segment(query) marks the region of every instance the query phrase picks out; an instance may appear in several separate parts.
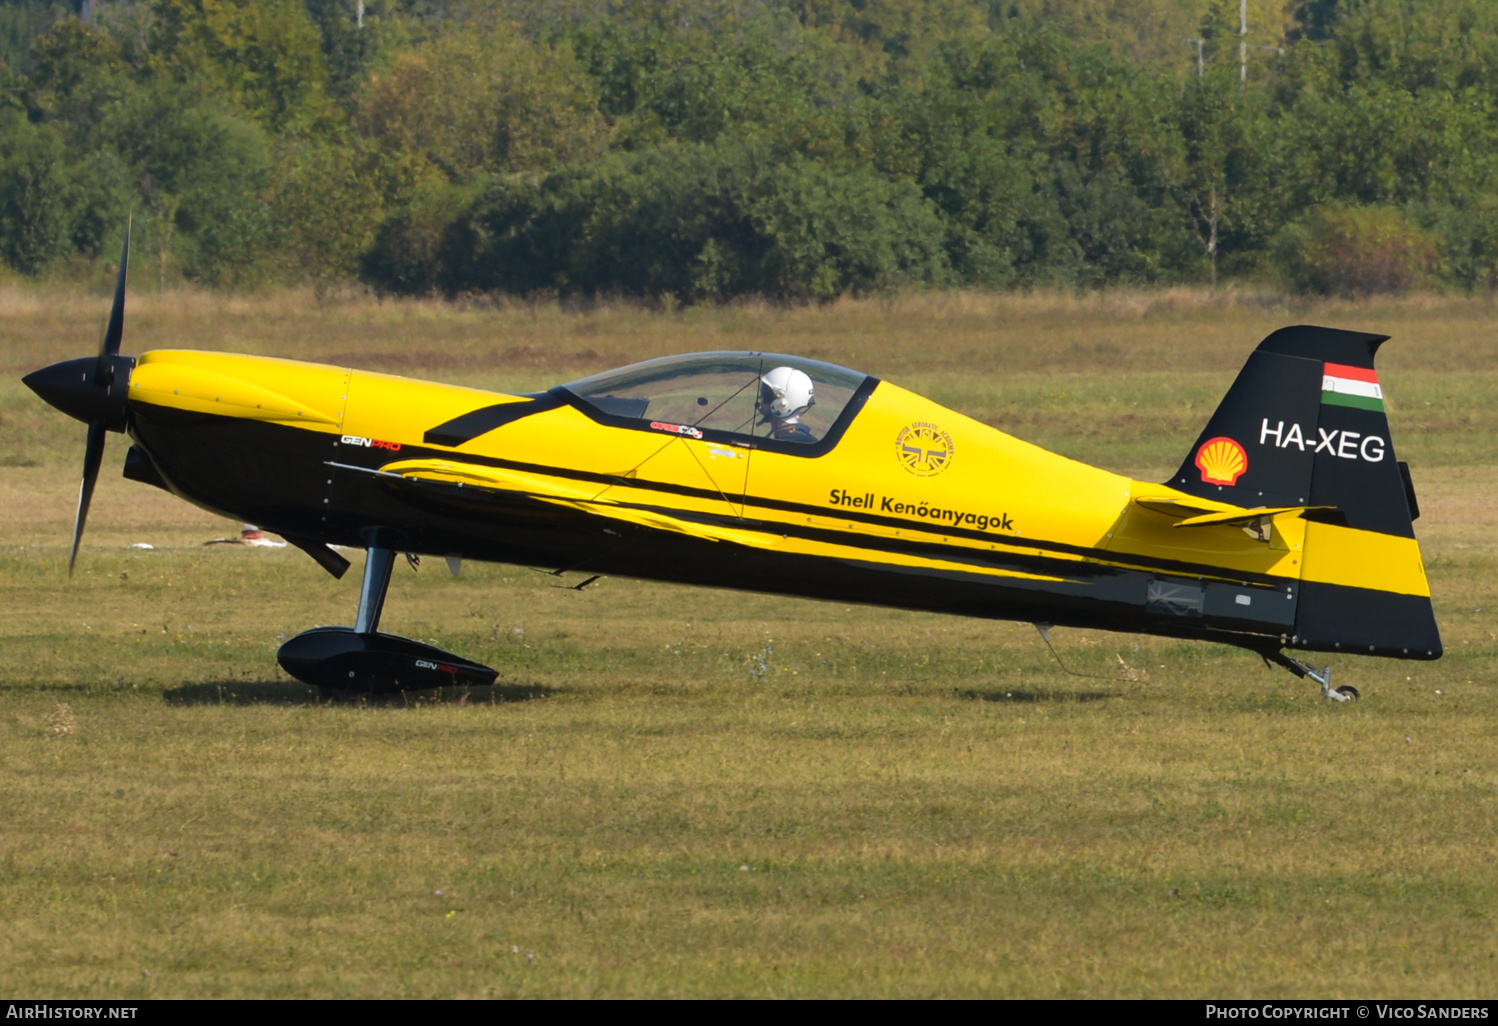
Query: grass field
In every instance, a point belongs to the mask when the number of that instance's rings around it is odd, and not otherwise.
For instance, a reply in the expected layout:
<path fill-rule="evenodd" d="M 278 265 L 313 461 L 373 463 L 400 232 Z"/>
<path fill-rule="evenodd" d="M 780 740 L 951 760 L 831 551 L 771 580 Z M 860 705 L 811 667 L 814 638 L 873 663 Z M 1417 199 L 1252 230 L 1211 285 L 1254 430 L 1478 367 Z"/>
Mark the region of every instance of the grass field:
<path fill-rule="evenodd" d="M 84 431 L 20 386 L 20 373 L 95 348 L 109 298 L 0 289 L 0 990 L 15 996 L 1259 996 L 1492 997 L 1498 972 L 1498 703 L 1493 688 L 1498 661 L 1498 352 L 1487 302 L 1434 297 L 1379 304 L 1294 307 L 1256 295 L 917 296 L 816 308 L 586 309 L 176 294 L 131 296 L 124 351 L 181 346 L 310 358 L 503 389 L 533 389 L 648 355 L 708 348 L 760 348 L 813 355 L 874 372 L 1023 437 L 1116 471 L 1160 479 L 1176 466 L 1253 345 L 1274 326 L 1308 321 L 1390 333 L 1380 365 L 1398 455 L 1411 462 L 1424 516 L 1417 523 L 1448 655 L 1434 664 L 1336 658 L 1333 679 L 1362 689 L 1357 705 L 1326 704 L 1311 686 L 1231 649 L 1077 630 L 1052 635 L 1076 678 L 1060 671 L 1029 626 L 607 580 L 579 593 L 521 567 L 398 568 L 383 625 L 500 667 L 496 688 L 412 695 L 364 706 L 328 705 L 274 666 L 279 640 L 315 623 L 351 622 L 358 584 L 333 581 L 298 552 L 201 544 L 239 528 L 116 475 L 125 444 L 113 435 L 75 579 L 64 571 Z"/>

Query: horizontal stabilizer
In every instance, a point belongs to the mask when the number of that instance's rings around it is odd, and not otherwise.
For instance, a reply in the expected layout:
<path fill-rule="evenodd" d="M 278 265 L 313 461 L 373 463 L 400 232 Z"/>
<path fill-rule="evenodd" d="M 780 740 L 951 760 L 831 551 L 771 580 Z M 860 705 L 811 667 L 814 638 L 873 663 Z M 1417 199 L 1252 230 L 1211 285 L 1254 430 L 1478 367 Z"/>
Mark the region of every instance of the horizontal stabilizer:
<path fill-rule="evenodd" d="M 1185 518 L 1220 512 L 1235 512 L 1242 509 L 1231 504 L 1199 499 L 1182 500 L 1172 497 L 1145 496 L 1135 499 L 1136 504 L 1150 511 L 1177 518 Z"/>
<path fill-rule="evenodd" d="M 1136 504 L 1150 511 L 1178 519 L 1174 527 L 1225 526 L 1245 526 L 1282 515 L 1301 516 L 1311 512 L 1335 512 L 1336 506 L 1294 506 L 1245 508 L 1201 499 L 1182 500 L 1168 497 L 1145 496 L 1135 500 Z"/>
<path fill-rule="evenodd" d="M 1300 516 L 1313 511 L 1335 511 L 1335 506 L 1293 506 L 1291 507 L 1266 508 L 1207 514 L 1188 518 L 1180 521 L 1173 526 L 1177 528 L 1221 525 L 1226 526 L 1245 526 L 1281 515 Z"/>

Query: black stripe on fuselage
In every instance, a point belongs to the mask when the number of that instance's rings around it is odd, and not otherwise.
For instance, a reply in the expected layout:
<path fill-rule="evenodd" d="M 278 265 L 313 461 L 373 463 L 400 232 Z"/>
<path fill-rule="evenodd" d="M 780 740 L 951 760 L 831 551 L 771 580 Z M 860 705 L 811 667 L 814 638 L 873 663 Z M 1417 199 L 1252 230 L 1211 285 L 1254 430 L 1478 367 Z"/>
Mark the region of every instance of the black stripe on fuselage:
<path fill-rule="evenodd" d="M 425 432 L 423 441 L 427 444 L 457 447 L 498 428 L 527 417 L 559 408 L 565 403 L 551 394 L 545 393 L 539 395 L 523 397 L 516 401 L 484 407 L 456 417 Z"/>
<path fill-rule="evenodd" d="M 1093 576 L 1093 568 L 1147 569 L 1153 573 L 1157 567 L 1127 567 L 1128 561 L 1116 558 L 1084 557 L 1080 559 L 1061 559 L 1054 556 L 1021 554 L 1012 543 L 1004 542 L 1005 548 L 985 550 L 964 546 L 954 546 L 916 538 L 893 538 L 775 520 L 755 520 L 640 503 L 618 502 L 619 507 L 651 512 L 687 522 L 777 535 L 880 552 L 1058 578 L 1080 582 Z M 1211 568 L 1211 577 L 1238 582 L 1245 587 L 1278 591 L 1299 583 L 1290 579 L 1269 577 L 1252 581 L 1219 568 Z M 991 545 L 1002 544 L 998 539 L 989 538 Z"/>

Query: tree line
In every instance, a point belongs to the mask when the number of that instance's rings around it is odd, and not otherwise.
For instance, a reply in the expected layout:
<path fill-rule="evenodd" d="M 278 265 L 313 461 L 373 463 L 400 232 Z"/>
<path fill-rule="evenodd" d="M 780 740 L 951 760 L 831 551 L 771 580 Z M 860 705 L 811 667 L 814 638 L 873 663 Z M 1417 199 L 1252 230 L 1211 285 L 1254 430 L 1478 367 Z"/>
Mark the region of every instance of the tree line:
<path fill-rule="evenodd" d="M 127 217 L 134 216 L 138 275 L 222 287 L 361 281 L 385 293 L 672 296 L 688 302 L 754 295 L 811 300 L 888 288 L 1142 285 L 1270 276 L 1299 291 L 1356 294 L 1430 285 L 1486 289 L 1498 284 L 1498 6 L 1487 0 L 1252 0 L 960 0 L 112 0 L 87 4 L 5 0 L 0 3 L 0 260 L 18 275 L 68 274 L 113 258 Z"/>

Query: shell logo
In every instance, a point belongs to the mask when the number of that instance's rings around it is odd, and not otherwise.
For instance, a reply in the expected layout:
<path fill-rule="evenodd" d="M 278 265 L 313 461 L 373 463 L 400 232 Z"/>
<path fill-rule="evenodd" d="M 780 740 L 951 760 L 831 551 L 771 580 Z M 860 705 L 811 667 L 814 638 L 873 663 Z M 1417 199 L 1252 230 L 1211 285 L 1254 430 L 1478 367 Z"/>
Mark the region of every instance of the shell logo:
<path fill-rule="evenodd" d="M 1248 460 L 1244 448 L 1234 440 L 1226 437 L 1216 437 L 1202 444 L 1198 451 L 1194 463 L 1201 471 L 1202 480 L 1207 483 L 1223 485 L 1234 485 L 1238 478 L 1248 469 Z"/>

